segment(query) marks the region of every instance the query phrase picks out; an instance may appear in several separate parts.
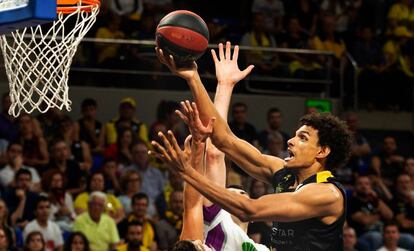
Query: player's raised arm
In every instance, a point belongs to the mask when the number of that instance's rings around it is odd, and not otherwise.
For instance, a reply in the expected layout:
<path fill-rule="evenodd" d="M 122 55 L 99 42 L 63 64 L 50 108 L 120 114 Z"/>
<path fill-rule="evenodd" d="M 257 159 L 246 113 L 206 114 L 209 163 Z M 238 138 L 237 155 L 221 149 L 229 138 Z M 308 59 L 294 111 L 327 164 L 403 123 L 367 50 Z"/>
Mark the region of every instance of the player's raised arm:
<path fill-rule="evenodd" d="M 172 56 L 166 57 L 160 49 L 156 48 L 158 56 L 161 62 L 168 66 L 172 72 L 186 80 L 192 92 L 199 111 L 200 118 L 205 125 L 212 117 L 216 117 L 211 138 L 214 145 L 226 154 L 249 174 L 254 177 L 265 182 L 270 183 L 273 173 L 283 167 L 284 161 L 280 159 L 263 155 L 254 147 L 245 141 L 238 138 L 232 133 L 226 122 L 220 115 L 215 108 L 204 87 L 199 76 L 195 62 L 188 68 L 182 69 L 178 69 L 175 64 L 174 60 Z M 222 43 L 219 47 L 219 57 L 213 52 L 213 57 L 216 67 L 217 72 L 216 74 L 219 82 L 234 84 L 241 80 L 249 74 L 254 66 L 250 66 L 242 72 L 237 66 L 238 52 L 238 47 L 236 47 L 232 57 L 231 52 L 231 44 L 227 43 L 225 53 Z"/>

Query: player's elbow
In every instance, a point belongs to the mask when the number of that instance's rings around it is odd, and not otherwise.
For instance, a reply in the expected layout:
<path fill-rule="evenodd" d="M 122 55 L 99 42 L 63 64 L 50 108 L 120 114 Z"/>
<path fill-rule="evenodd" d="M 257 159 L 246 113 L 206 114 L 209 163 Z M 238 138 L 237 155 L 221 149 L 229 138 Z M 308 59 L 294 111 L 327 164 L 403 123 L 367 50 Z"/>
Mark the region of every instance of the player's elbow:
<path fill-rule="evenodd" d="M 243 222 L 248 222 L 256 220 L 257 210 L 253 202 L 254 201 L 250 199 L 243 203 L 239 215 L 236 216 Z"/>

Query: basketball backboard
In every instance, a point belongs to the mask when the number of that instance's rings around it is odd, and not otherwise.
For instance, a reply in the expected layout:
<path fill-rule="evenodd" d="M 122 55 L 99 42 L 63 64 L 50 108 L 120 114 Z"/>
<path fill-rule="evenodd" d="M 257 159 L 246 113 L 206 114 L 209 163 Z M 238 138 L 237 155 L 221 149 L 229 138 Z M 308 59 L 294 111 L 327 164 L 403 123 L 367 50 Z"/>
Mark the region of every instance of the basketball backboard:
<path fill-rule="evenodd" d="M 50 22 L 56 19 L 57 14 L 56 10 L 57 6 L 56 0 L 0 0 L 0 34 L 4 34 L 26 27 L 34 26 L 45 23 Z"/>

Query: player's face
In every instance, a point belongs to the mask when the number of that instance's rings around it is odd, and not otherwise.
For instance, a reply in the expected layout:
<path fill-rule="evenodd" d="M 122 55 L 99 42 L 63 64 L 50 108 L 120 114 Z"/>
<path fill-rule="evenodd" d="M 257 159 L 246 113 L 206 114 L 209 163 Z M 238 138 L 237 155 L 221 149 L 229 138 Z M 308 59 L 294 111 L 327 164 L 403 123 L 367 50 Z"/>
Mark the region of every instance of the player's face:
<path fill-rule="evenodd" d="M 317 162 L 317 156 L 321 149 L 319 142 L 318 131 L 312 127 L 304 125 L 296 131 L 295 136 L 288 141 L 288 147 L 289 157 L 285 158 L 286 163 L 284 167 L 291 168 L 304 168 L 312 166 L 313 164 Z"/>

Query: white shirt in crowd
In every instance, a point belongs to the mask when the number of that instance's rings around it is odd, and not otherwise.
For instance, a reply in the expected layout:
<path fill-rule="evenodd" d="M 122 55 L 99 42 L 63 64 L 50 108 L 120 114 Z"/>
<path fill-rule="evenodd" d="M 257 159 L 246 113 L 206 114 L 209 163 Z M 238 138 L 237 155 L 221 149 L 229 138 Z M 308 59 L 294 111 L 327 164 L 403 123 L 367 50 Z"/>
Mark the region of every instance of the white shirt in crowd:
<path fill-rule="evenodd" d="M 58 225 L 55 223 L 49 220 L 47 223 L 47 227 L 45 228 L 41 227 L 38 223 L 36 219 L 28 223 L 24 229 L 23 235 L 25 241 L 28 235 L 28 234 L 34 231 L 38 231 L 42 234 L 46 244 L 46 251 L 53 251 L 57 248 L 63 245 L 63 240 L 62 233 Z"/>

